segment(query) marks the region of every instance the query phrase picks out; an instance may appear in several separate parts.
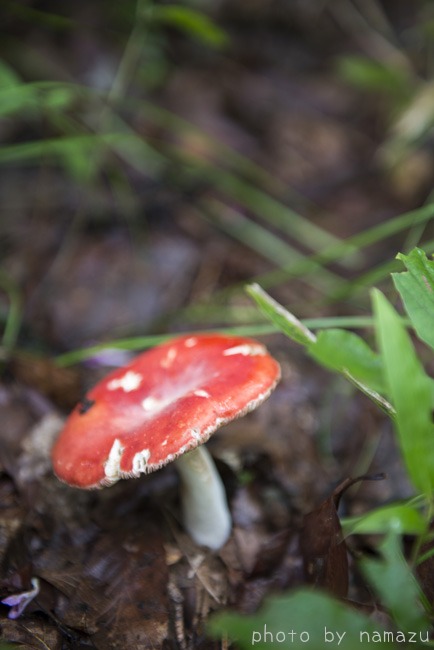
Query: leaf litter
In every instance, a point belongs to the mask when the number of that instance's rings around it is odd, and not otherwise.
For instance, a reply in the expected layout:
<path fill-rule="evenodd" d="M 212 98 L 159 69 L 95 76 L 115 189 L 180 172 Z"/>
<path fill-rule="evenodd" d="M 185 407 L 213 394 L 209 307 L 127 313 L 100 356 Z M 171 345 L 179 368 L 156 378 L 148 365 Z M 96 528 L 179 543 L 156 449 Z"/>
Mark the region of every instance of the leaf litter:
<path fill-rule="evenodd" d="M 14 206 L 13 218 L 0 220 L 4 269 L 23 289 L 24 314 L 20 350 L 6 365 L 0 384 L 2 427 L 0 449 L 0 600 L 30 591 L 36 578 L 40 589 L 17 620 L 8 617 L 9 606 L 0 606 L 1 640 L 43 650 L 194 649 L 213 650 L 224 645 L 206 638 L 206 622 L 212 612 L 228 606 L 252 614 L 269 594 L 311 582 L 343 598 L 357 596 L 369 610 L 380 610 L 358 577 L 341 536 L 337 504 L 342 492 L 329 488 L 359 467 L 360 450 L 379 440 L 380 453 L 368 471 L 388 471 L 391 480 L 342 495 L 341 509 L 357 514 L 397 494 L 407 496 L 408 486 L 386 421 L 362 399 L 340 394 L 326 412 L 330 378 L 275 337 L 266 341 L 282 364 L 284 381 L 259 411 L 221 430 L 210 446 L 224 478 L 234 520 L 233 535 L 217 555 L 195 546 L 180 528 L 176 473 L 171 468 L 136 481 L 122 482 L 106 491 L 84 492 L 62 486 L 52 475 L 48 453 L 61 419 L 106 369 L 89 362 L 79 369 L 58 369 L 50 360 L 57 352 L 131 334 L 194 329 L 202 322 L 173 312 L 204 297 L 205 307 L 212 294 L 276 268 L 254 250 L 234 241 L 208 221 L 196 217 L 205 197 L 221 197 L 207 177 L 180 182 L 171 166 L 161 180 L 125 177 L 135 190 L 133 208 L 115 197 L 114 188 L 95 187 L 91 193 L 47 166 L 38 173 L 33 169 L 3 171 L 0 186 L 6 206 Z M 323 73 L 323 52 L 336 53 L 336 34 L 328 23 L 317 50 L 298 37 L 312 21 L 307 8 L 289 8 L 283 25 L 279 3 L 221 2 L 222 11 L 235 34 L 234 61 L 197 58 L 197 52 L 181 44 L 181 63 L 160 93 L 161 104 L 205 129 L 209 135 L 271 171 L 270 193 L 278 179 L 293 202 L 323 227 L 344 237 L 403 209 L 381 177 L 373 178 L 371 163 L 376 148 L 371 139 L 371 112 L 360 114 L 357 97 Z M 303 302 L 306 315 L 316 315 L 317 290 L 287 279 L 274 290 L 281 303 Z M 196 150 L 220 165 L 224 157 L 206 137 L 177 133 L 178 152 L 188 160 Z M 62 44 L 63 73 L 74 76 L 65 59 L 87 70 L 90 63 L 81 44 Z M 432 558 L 418 569 L 426 593 L 432 597 Z M 392 258 L 396 249 L 382 243 L 373 253 L 374 262 Z M 44 50 L 52 61 L 60 60 L 56 40 L 44 38 Z M 91 46 L 104 59 L 103 28 Z M 152 137 L 171 141 L 162 128 L 152 125 Z M 37 49 L 40 34 L 33 28 L 26 35 Z M 368 553 L 374 553 L 368 537 L 364 542 Z M 333 313 L 334 306 L 323 305 L 323 313 Z M 239 303 L 227 303 L 235 312 Z M 238 209 L 237 201 L 224 199 Z"/>

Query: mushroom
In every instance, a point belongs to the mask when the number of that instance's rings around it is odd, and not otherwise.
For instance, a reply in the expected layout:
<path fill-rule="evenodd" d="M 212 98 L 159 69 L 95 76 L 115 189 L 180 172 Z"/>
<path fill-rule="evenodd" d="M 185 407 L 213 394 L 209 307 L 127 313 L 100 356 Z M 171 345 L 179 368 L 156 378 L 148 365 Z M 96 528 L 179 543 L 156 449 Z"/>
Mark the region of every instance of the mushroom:
<path fill-rule="evenodd" d="M 263 345 L 252 339 L 214 334 L 182 336 L 142 353 L 127 365 L 114 371 L 97 384 L 76 407 L 69 417 L 52 450 L 53 469 L 58 478 L 71 486 L 87 489 L 109 486 L 122 478 L 129 478 L 152 472 L 175 460 L 181 479 L 181 497 L 184 527 L 198 544 L 218 550 L 226 541 L 231 531 L 231 519 L 222 482 L 209 453 L 203 445 L 218 428 L 256 408 L 269 396 L 280 378 L 280 367 Z"/>

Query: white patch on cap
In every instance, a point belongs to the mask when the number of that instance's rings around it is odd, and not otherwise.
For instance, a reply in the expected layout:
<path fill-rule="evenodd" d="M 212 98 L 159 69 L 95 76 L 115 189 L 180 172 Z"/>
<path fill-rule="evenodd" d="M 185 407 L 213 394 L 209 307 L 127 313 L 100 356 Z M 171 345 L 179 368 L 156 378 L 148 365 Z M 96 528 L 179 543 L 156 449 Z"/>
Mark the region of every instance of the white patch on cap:
<path fill-rule="evenodd" d="M 104 471 L 106 477 L 109 481 L 114 482 L 120 478 L 121 474 L 120 464 L 124 449 L 118 439 L 115 439 L 111 449 L 108 457 L 104 465 Z"/>
<path fill-rule="evenodd" d="M 150 456 L 150 449 L 145 449 L 135 454 L 133 459 L 132 466 L 132 472 L 136 475 L 147 472 L 147 467 Z"/>
<path fill-rule="evenodd" d="M 185 346 L 189 348 L 193 347 L 198 344 L 197 343 L 198 341 L 196 337 L 191 337 L 187 339 L 186 339 L 184 343 Z"/>
<path fill-rule="evenodd" d="M 250 356 L 265 355 L 266 353 L 265 347 L 259 344 L 244 344 L 237 346 L 224 350 L 223 353 L 224 356 L 229 356 L 236 355 L 240 354 L 244 356 Z"/>
<path fill-rule="evenodd" d="M 141 404 L 144 410 L 149 412 L 156 411 L 160 409 L 163 402 L 163 401 L 157 398 L 150 396 L 149 396 L 143 400 Z"/>
<path fill-rule="evenodd" d="M 160 363 L 161 367 L 168 369 L 172 364 L 177 355 L 177 349 L 173 347 L 170 347 L 168 351 L 166 356 Z"/>
<path fill-rule="evenodd" d="M 202 389 L 198 389 L 193 392 L 194 395 L 197 396 L 205 398 L 210 398 L 210 394 L 206 391 Z"/>
<path fill-rule="evenodd" d="M 139 374 L 132 371 L 128 371 L 123 377 L 116 379 L 111 380 L 107 385 L 107 390 L 115 390 L 121 388 L 125 392 L 130 392 L 137 389 L 140 385 L 143 379 L 142 375 Z"/>

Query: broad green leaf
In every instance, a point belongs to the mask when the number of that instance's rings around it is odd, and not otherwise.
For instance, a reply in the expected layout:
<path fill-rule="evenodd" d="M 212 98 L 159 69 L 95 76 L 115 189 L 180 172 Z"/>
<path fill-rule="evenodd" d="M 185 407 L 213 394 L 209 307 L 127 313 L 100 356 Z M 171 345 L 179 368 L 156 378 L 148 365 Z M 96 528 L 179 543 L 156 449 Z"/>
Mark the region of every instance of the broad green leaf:
<path fill-rule="evenodd" d="M 341 522 L 345 535 L 356 534 L 381 534 L 393 531 L 400 534 L 409 534 L 416 535 L 423 534 L 426 530 L 426 524 L 425 520 L 418 509 L 408 504 L 399 503 L 381 507 L 370 512 L 362 516 L 356 517 L 344 518 Z"/>
<path fill-rule="evenodd" d="M 253 298 L 260 309 L 276 326 L 277 328 L 297 343 L 307 346 L 316 341 L 315 335 L 307 328 L 290 312 L 272 298 L 257 284 L 254 283 L 246 287 L 248 294 Z"/>
<path fill-rule="evenodd" d="M 397 256 L 405 265 L 407 272 L 397 273 L 392 274 L 395 285 L 401 296 L 407 311 L 419 337 L 434 349 L 434 262 L 427 259 L 426 254 L 420 249 L 414 248 L 409 255 L 400 254 Z"/>
<path fill-rule="evenodd" d="M 351 374 L 354 378 L 380 393 L 384 392 L 384 385 L 382 373 L 381 359 L 368 345 L 362 338 L 351 332 L 339 329 L 330 329 L 319 333 L 316 341 L 309 346 L 309 353 L 315 360 L 328 368 L 342 373 L 346 371 Z"/>
<path fill-rule="evenodd" d="M 400 630 L 407 631 L 425 631 L 429 629 L 430 625 L 422 605 L 423 594 L 402 553 L 400 537 L 394 533 L 389 533 L 381 543 L 379 549 L 382 555 L 382 560 L 365 558 L 361 563 L 362 570 L 379 596 L 382 604 L 386 607 Z"/>
<path fill-rule="evenodd" d="M 329 647 L 343 650 L 370 649 L 373 636 L 377 630 L 378 636 L 383 635 L 381 625 L 375 624 L 366 616 L 323 593 L 306 589 L 302 589 L 288 595 L 271 598 L 253 617 L 230 613 L 219 614 L 213 618 L 209 626 L 212 636 L 228 636 L 234 640 L 239 648 L 253 650 L 270 649 L 278 647 L 296 650 L 317 649 Z M 375 642 L 376 647 L 386 647 L 384 643 L 377 638 Z"/>
<path fill-rule="evenodd" d="M 398 315 L 382 293 L 374 289 L 373 296 L 373 303 L 376 322 L 376 332 L 384 368 L 384 377 L 389 395 L 396 410 L 395 420 L 400 447 L 412 482 L 419 491 L 430 494 L 434 486 L 434 428 L 432 422 L 432 382 L 426 374 L 415 352 L 410 338 Z"/>

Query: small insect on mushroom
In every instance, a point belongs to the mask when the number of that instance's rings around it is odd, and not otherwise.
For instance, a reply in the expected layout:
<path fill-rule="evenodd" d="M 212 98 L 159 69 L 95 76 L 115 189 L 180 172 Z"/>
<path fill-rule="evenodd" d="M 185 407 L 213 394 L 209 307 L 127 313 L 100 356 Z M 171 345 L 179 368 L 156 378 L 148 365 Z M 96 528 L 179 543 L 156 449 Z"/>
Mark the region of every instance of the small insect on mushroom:
<path fill-rule="evenodd" d="M 175 460 L 181 479 L 181 496 L 184 526 L 197 543 L 217 550 L 228 540 L 231 528 L 231 519 L 223 485 L 210 455 L 203 445 L 218 428 L 256 408 L 270 395 L 280 378 L 280 367 L 263 345 L 252 339 L 211 334 L 179 337 L 143 353 L 127 365 L 111 373 L 92 389 L 70 415 L 52 451 L 53 469 L 58 478 L 71 486 L 87 489 L 108 486 L 123 478 L 137 477 L 141 474 L 155 471 Z"/>

